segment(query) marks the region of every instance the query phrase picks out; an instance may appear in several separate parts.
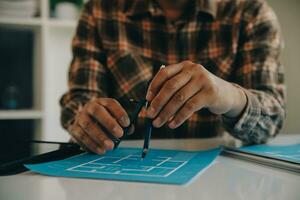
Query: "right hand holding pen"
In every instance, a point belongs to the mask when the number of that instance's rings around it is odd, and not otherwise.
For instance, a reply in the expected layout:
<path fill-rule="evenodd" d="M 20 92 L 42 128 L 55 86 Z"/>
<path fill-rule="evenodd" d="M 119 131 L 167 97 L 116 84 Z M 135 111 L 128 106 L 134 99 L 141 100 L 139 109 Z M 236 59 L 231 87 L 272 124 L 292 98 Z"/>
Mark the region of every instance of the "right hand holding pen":
<path fill-rule="evenodd" d="M 99 98 L 89 102 L 79 111 L 75 117 L 75 121 L 69 128 L 69 132 L 72 136 L 72 140 L 80 145 L 83 149 L 91 151 L 98 154 L 104 154 L 107 150 L 111 150 L 114 148 L 114 144 L 111 139 L 107 136 L 107 132 L 118 138 L 122 137 L 124 133 L 123 128 L 130 126 L 130 120 L 124 108 L 120 104 L 117 100 L 110 98 Z"/>

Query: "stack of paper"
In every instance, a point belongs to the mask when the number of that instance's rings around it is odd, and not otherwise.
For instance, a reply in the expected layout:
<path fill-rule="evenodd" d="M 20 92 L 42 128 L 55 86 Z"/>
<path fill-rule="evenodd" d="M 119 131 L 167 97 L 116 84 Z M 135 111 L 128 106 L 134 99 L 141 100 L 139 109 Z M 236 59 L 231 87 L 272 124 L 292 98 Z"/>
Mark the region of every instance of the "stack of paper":
<path fill-rule="evenodd" d="M 37 1 L 35 0 L 0 0 L 0 16 L 5 17 L 12 17 L 25 18 L 29 18 L 35 16 L 37 12 Z"/>
<path fill-rule="evenodd" d="M 244 147 L 239 149 L 226 147 L 223 148 L 222 155 L 226 155 L 231 157 L 249 161 L 259 164 L 282 169 L 298 173 L 300 173 L 300 144 L 295 144 L 293 145 L 280 146 L 264 145 L 259 145 Z"/>

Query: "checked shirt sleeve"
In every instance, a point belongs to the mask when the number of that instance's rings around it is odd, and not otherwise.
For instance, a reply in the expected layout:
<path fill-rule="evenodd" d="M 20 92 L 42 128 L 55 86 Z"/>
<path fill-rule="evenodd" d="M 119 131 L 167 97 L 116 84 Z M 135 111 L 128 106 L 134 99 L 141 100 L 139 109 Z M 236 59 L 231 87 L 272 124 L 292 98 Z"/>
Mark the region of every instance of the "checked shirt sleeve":
<path fill-rule="evenodd" d="M 246 1 L 246 2 L 240 28 L 240 38 L 237 56 L 235 64 L 236 69 L 232 83 L 233 82 L 239 85 L 244 91 L 247 97 L 247 105 L 241 117 L 234 123 L 228 123 L 228 119 L 223 117 L 225 126 L 227 126 L 227 130 L 235 137 L 247 144 L 257 144 L 266 142 L 271 137 L 276 136 L 282 127 L 285 116 L 285 91 L 283 67 L 279 61 L 279 56 L 282 46 L 282 42 L 279 25 L 275 15 L 272 10 L 265 2 L 259 1 Z"/>
<path fill-rule="evenodd" d="M 73 121 L 76 114 L 84 104 L 94 98 L 107 96 L 106 84 L 105 77 L 106 71 L 101 61 L 102 57 L 101 46 L 95 20 L 93 16 L 93 6 L 90 0 L 85 6 L 81 14 L 76 32 L 72 42 L 72 48 L 73 58 L 69 69 L 68 84 L 68 92 L 64 94 L 60 101 L 61 107 L 61 123 L 64 128 L 68 130 L 68 127 Z"/>

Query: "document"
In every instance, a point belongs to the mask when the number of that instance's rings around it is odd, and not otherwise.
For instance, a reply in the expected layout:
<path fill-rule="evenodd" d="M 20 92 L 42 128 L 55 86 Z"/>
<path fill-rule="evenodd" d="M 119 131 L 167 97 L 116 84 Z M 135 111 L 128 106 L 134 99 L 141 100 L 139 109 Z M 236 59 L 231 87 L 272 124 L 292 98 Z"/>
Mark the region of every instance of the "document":
<path fill-rule="evenodd" d="M 181 185 L 189 182 L 198 175 L 210 166 L 219 154 L 221 150 L 220 148 L 204 151 L 187 151 L 169 150 L 151 149 L 145 159 L 141 159 L 141 148 L 120 148 L 108 152 L 103 156 L 90 153 L 84 153 L 62 160 L 38 164 L 25 165 L 29 170 L 39 173 L 52 176 L 99 179 L 129 181 L 169 184 L 176 184 Z"/>

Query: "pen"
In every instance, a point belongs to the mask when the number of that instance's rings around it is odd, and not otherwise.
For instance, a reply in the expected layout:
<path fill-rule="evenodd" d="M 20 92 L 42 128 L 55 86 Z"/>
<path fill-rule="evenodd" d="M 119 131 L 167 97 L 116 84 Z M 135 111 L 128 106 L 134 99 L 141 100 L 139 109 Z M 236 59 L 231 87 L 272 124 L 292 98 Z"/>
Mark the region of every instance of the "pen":
<path fill-rule="evenodd" d="M 146 121 L 146 133 L 144 141 L 143 149 L 142 154 L 142 159 L 144 159 L 148 152 L 149 148 L 150 141 L 152 132 L 152 119 L 147 118 Z M 149 103 L 147 100 L 145 107 L 147 108 L 145 109 L 148 109 Z"/>
<path fill-rule="evenodd" d="M 149 150 L 149 146 L 152 132 L 152 127 L 153 129 L 152 123 L 152 119 L 147 118 L 146 121 L 146 135 L 145 135 L 143 148 L 142 155 L 142 159 L 144 159 L 147 154 Z M 150 103 L 147 101 L 146 100 L 145 107 L 147 111 Z M 166 67 L 164 66 L 166 65 L 162 65 L 160 68 L 160 70 Z"/>

